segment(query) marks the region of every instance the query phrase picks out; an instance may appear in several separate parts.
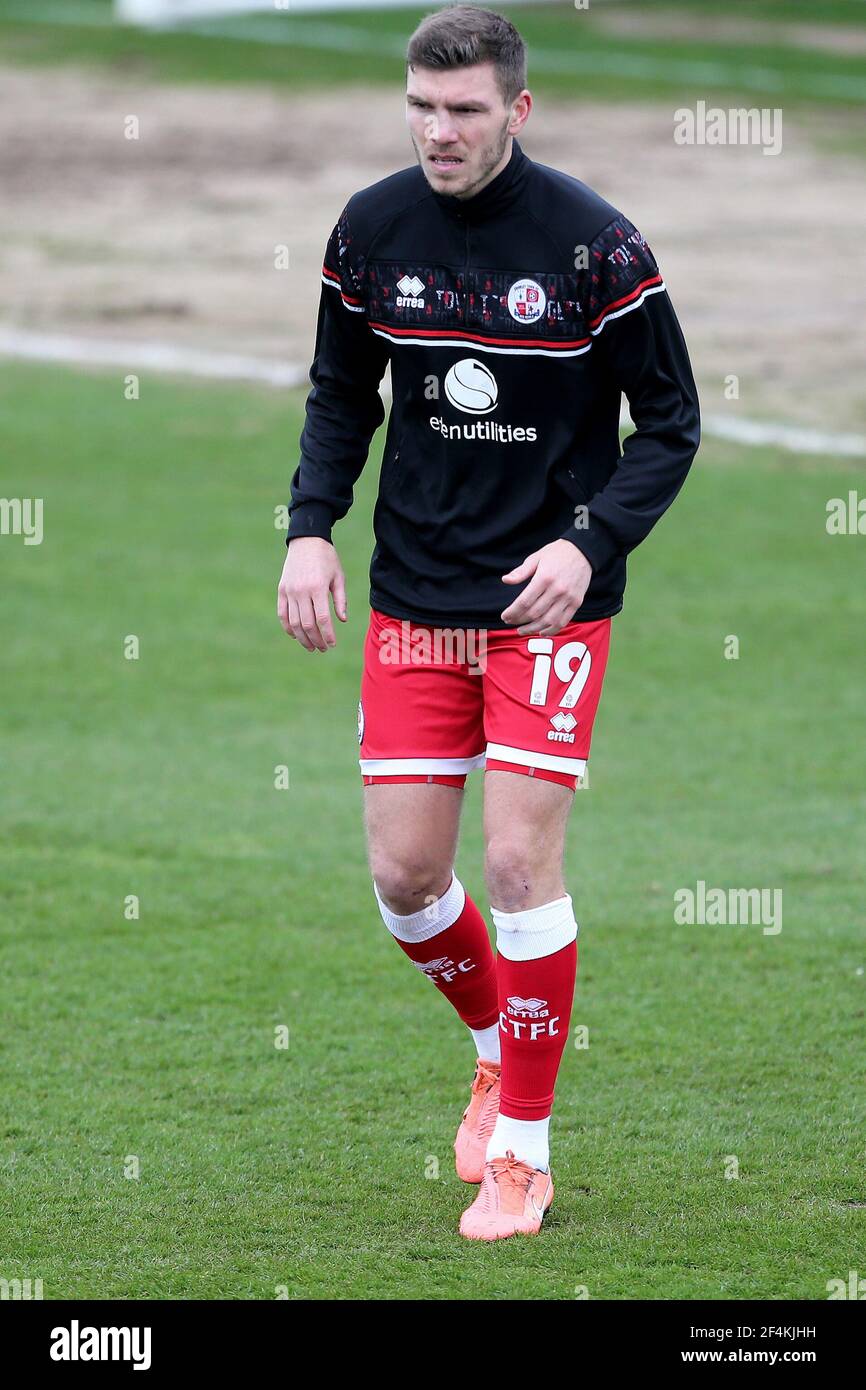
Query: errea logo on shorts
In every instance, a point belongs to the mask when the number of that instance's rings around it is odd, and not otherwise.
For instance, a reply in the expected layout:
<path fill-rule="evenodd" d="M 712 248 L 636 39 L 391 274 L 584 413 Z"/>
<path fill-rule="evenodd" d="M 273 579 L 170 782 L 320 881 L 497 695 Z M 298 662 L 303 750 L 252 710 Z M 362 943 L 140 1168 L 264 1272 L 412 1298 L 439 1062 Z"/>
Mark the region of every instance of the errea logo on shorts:
<path fill-rule="evenodd" d="M 559 711 L 551 718 L 550 722 L 553 728 L 547 732 L 547 740 L 568 743 L 574 743 L 575 735 L 572 731 L 578 722 L 571 713 Z"/>

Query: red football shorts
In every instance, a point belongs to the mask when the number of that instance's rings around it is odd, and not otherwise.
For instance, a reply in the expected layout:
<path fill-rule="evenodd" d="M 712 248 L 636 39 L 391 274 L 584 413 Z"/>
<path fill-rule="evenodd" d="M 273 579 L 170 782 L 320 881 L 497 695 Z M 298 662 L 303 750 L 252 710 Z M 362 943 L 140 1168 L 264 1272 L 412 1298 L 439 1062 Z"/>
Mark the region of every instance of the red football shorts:
<path fill-rule="evenodd" d="M 515 629 L 492 630 L 434 627 L 388 616 L 373 609 L 366 639 L 359 714 L 360 765 L 365 786 L 386 782 L 432 782 L 462 787 L 467 773 L 473 769 L 506 770 L 560 783 L 574 789 L 584 776 L 609 648 L 611 618 L 569 624 L 556 637 L 520 636 Z"/>

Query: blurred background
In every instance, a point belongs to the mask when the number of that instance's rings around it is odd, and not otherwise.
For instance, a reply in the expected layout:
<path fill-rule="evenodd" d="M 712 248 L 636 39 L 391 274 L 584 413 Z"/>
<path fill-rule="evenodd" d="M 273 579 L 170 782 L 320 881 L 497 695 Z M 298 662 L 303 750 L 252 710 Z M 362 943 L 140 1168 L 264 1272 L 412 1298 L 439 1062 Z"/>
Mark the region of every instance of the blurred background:
<path fill-rule="evenodd" d="M 43 1277 L 46 1297 L 295 1297 L 573 1297 L 576 1282 L 605 1298 L 826 1298 L 826 1281 L 863 1265 L 863 1063 L 864 540 L 857 523 L 866 460 L 865 7 L 862 1 L 620 0 L 502 6 L 526 37 L 535 107 L 522 144 L 529 155 L 585 180 L 634 221 L 655 251 L 688 340 L 705 416 L 704 445 L 677 505 L 633 558 L 594 739 L 590 788 L 576 799 L 566 868 L 582 931 L 575 1023 L 589 1028 L 590 1049 L 568 1055 L 554 1115 L 559 1191 L 539 1255 L 512 1241 L 491 1262 L 454 1235 L 464 1196 L 449 1155 L 473 1062 L 450 1017 L 384 938 L 365 867 L 355 725 L 381 434 L 336 541 L 349 578 L 350 620 L 327 658 L 307 657 L 280 632 L 274 605 L 327 237 L 350 193 L 414 161 L 403 114 L 404 46 L 424 10 L 327 3 L 267 8 L 194 0 L 0 0 L 0 494 L 44 503 L 42 543 L 27 544 L 6 507 L 0 544 L 3 778 L 0 811 L 0 1056 L 8 1082 L 0 1097 L 0 1277 Z M 673 893 L 697 883 L 784 891 L 784 928 L 675 926 Z M 782 112 L 782 146 L 677 144 L 676 112 L 703 104 Z M 458 872 L 482 904 L 479 777 L 469 787 Z M 827 532 L 828 503 L 845 501 L 847 532 Z"/>
<path fill-rule="evenodd" d="M 5 341 L 14 346 L 15 332 L 68 333 L 85 340 L 142 342 L 259 356 L 305 372 L 311 354 L 321 254 L 329 231 L 350 192 L 414 161 L 404 122 L 401 80 L 406 37 L 425 10 L 370 9 L 346 0 L 302 0 L 282 13 L 264 0 L 0 0 L 3 123 L 0 293 Z M 587 10 L 559 3 L 508 8 L 529 44 L 531 87 L 539 100 L 523 139 L 528 153 L 584 179 L 646 229 L 689 330 L 706 410 L 740 418 L 774 419 L 836 430 L 866 425 L 863 395 L 847 388 L 852 360 L 866 361 L 866 243 L 858 233 L 866 100 L 866 17 L 860 0 L 821 4 L 751 0 L 722 6 L 654 0 L 594 0 Z M 677 145 L 673 140 L 674 110 L 697 103 L 784 109 L 782 155 L 736 146 Z M 740 375 L 740 401 L 731 410 L 718 385 L 729 372 Z M 274 270 L 274 247 L 286 245 L 288 267 Z M 131 115 L 139 124 L 132 139 L 123 121 Z M 134 14 L 151 27 L 121 23 Z"/>

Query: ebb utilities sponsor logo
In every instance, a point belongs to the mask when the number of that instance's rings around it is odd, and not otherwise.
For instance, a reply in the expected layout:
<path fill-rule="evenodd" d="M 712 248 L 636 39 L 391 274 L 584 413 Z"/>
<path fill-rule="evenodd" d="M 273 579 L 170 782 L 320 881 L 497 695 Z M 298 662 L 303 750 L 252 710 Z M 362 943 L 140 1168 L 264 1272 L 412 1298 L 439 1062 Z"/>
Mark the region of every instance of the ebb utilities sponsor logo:
<path fill-rule="evenodd" d="M 444 392 L 449 404 L 462 413 L 477 416 L 489 415 L 499 405 L 499 386 L 493 373 L 487 365 L 475 358 L 464 358 L 453 364 L 445 377 Z M 461 439 L 495 443 L 534 442 L 537 438 L 537 430 L 533 427 L 514 426 L 490 420 L 478 420 L 471 425 L 464 423 L 450 424 L 441 417 L 430 417 L 429 425 L 447 439 Z"/>

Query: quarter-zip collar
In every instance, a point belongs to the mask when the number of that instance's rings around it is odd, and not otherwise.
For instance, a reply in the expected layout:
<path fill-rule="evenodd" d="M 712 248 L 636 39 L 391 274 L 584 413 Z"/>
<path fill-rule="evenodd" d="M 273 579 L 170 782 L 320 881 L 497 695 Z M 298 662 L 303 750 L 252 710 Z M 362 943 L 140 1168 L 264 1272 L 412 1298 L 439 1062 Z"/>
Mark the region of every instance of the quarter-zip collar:
<path fill-rule="evenodd" d="M 470 223 L 480 222 L 497 215 L 519 198 L 526 184 L 531 163 L 514 137 L 511 156 L 508 163 L 495 178 L 470 199 L 463 199 L 433 191 L 433 195 L 442 209 L 459 222 Z"/>

